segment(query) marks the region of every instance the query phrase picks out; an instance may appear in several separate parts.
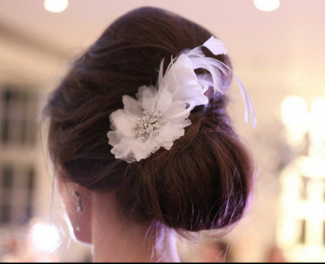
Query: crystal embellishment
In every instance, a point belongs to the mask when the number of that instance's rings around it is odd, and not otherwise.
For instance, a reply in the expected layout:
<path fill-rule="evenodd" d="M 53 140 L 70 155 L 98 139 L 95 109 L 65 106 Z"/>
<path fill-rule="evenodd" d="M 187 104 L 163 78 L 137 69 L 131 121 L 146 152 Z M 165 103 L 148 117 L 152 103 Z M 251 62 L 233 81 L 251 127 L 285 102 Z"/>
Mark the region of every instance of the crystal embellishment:
<path fill-rule="evenodd" d="M 152 136 L 158 136 L 159 134 L 158 128 L 160 127 L 158 120 L 162 117 L 162 113 L 159 111 L 153 111 L 149 112 L 145 110 L 144 112 L 143 110 L 143 117 L 139 118 L 137 124 L 134 124 L 133 128 L 135 131 L 136 136 L 138 139 L 139 137 L 141 142 L 145 142 Z"/>

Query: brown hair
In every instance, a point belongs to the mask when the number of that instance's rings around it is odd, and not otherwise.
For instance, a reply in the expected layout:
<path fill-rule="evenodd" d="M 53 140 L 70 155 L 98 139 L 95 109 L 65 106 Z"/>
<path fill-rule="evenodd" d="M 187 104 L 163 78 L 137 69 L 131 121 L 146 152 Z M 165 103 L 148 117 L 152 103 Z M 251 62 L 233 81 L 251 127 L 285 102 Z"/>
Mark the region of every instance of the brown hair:
<path fill-rule="evenodd" d="M 139 162 L 130 163 L 116 159 L 110 151 L 112 147 L 108 143 L 107 133 L 110 129 L 109 115 L 114 111 L 123 108 L 122 95 L 135 96 L 139 86 L 157 84 L 158 70 L 161 60 L 165 57 L 164 70 L 169 63 L 172 55 L 177 56 L 180 51 L 202 45 L 212 34 L 200 26 L 173 13 L 158 8 L 144 7 L 130 12 L 120 17 L 109 26 L 94 44 L 87 49 L 73 64 L 69 72 L 52 94 L 45 109 L 50 121 L 48 138 L 50 155 L 55 165 L 62 168 L 64 177 L 89 189 L 108 192 L 115 191 L 123 212 L 149 220 L 154 220 L 180 231 L 196 231 L 210 229 L 218 229 L 233 224 L 242 217 L 247 206 L 252 184 L 253 166 L 250 154 L 242 144 L 233 130 L 225 110 L 227 99 L 224 95 L 218 94 L 214 96 L 210 94 L 210 102 L 208 107 L 198 106 L 192 110 L 189 118 L 193 123 L 185 129 L 185 135 L 176 141 L 170 151 L 162 148 L 148 158 Z M 213 56 L 231 67 L 228 55 Z M 224 87 L 228 86 L 231 78 L 231 73 L 223 79 Z M 207 50 L 203 50 L 209 57 L 214 55 Z"/>

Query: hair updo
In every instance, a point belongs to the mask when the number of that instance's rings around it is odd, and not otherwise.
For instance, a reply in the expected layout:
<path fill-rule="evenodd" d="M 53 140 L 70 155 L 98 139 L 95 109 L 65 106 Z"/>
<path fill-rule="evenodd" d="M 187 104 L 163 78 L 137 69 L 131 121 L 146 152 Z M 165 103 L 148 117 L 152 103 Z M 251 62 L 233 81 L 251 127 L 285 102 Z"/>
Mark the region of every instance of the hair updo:
<path fill-rule="evenodd" d="M 160 62 L 164 58 L 164 72 L 171 60 L 171 56 L 176 57 L 183 49 L 192 49 L 203 44 L 212 34 L 202 27 L 173 13 L 157 8 L 146 7 L 134 10 L 120 17 L 109 26 L 94 44 L 87 49 L 73 64 L 71 69 L 51 95 L 45 110 L 50 122 L 48 136 L 49 152 L 54 165 L 62 168 L 62 175 L 68 180 L 93 190 L 109 192 L 114 191 L 121 206 L 123 213 L 146 220 L 157 221 L 180 232 L 185 231 L 196 231 L 226 227 L 238 221 L 243 215 L 247 207 L 252 185 L 253 171 L 253 163 L 250 154 L 233 130 L 225 109 L 227 101 L 226 95 L 209 93 L 209 107 L 198 106 L 193 109 L 189 117 L 192 124 L 185 128 L 185 135 L 174 142 L 171 151 L 161 148 L 151 156 L 139 162 L 129 163 L 115 158 L 108 143 L 107 132 L 111 130 L 109 116 L 112 112 L 123 108 L 122 95 L 128 95 L 134 97 L 141 85 L 156 85 Z M 207 56 L 214 57 L 231 67 L 228 55 L 215 56 L 208 50 L 203 48 Z M 231 72 L 223 80 L 224 88 L 229 86 L 231 78 Z"/>

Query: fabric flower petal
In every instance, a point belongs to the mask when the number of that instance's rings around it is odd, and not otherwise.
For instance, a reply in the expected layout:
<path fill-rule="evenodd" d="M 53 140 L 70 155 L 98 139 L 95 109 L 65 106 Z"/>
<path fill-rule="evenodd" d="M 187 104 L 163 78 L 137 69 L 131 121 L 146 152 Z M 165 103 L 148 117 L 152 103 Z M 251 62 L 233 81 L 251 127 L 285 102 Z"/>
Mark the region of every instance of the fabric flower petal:
<path fill-rule="evenodd" d="M 124 95 L 122 98 L 124 106 L 125 111 L 126 109 L 127 114 L 131 114 L 136 116 L 140 116 L 142 114 L 143 110 L 140 105 L 138 101 L 130 96 Z"/>
<path fill-rule="evenodd" d="M 113 131 L 109 131 L 107 134 L 108 140 L 109 138 L 109 144 L 113 146 L 114 146 L 120 142 L 121 138 L 121 136 L 117 133 L 119 132 Z"/>
<path fill-rule="evenodd" d="M 110 120 L 112 125 L 112 128 L 117 130 L 118 132 L 124 136 L 129 137 L 135 137 L 135 133 L 133 129 L 133 125 L 137 122 L 137 117 L 133 115 L 128 114 L 125 110 L 119 109 L 111 114 L 110 116 Z"/>
<path fill-rule="evenodd" d="M 139 161 L 146 158 L 159 149 L 160 146 L 154 141 L 150 140 L 147 141 L 149 142 L 143 143 L 138 140 L 137 140 L 130 138 L 122 138 L 118 144 L 116 144 L 112 150 L 112 153 L 116 155 L 114 156 L 119 159 L 123 159 L 129 162 Z"/>
<path fill-rule="evenodd" d="M 155 110 L 156 104 L 156 99 L 155 95 L 154 88 L 153 86 L 144 86 L 140 87 L 138 92 L 136 96 L 139 102 L 139 103 L 144 110 L 151 111 Z"/>
<path fill-rule="evenodd" d="M 165 148 L 169 150 L 172 146 L 174 141 L 184 135 L 185 131 L 182 125 L 176 124 L 178 125 L 173 125 L 169 122 L 160 129 L 159 134 L 154 140 L 160 145 Z"/>
<path fill-rule="evenodd" d="M 186 102 L 185 102 L 181 100 L 176 100 L 178 101 L 173 101 L 166 112 L 164 114 L 159 121 L 161 124 L 165 124 L 169 122 L 173 124 L 177 124 L 188 117 L 190 114 L 190 112 L 184 112 L 185 109 L 186 111 L 187 106 Z M 174 116 L 182 112 L 183 112 L 183 114 L 179 116 L 175 117 Z"/>

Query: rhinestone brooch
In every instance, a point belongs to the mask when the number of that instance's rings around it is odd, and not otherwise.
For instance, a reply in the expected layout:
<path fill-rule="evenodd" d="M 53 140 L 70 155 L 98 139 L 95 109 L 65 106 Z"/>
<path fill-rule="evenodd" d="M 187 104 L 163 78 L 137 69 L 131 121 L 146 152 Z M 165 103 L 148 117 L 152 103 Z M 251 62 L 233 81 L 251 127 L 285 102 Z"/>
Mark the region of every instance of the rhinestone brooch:
<path fill-rule="evenodd" d="M 158 120 L 162 117 L 162 113 L 159 111 L 152 111 L 149 113 L 147 110 L 143 111 L 143 116 L 142 118 L 138 118 L 138 120 L 137 124 L 134 124 L 133 128 L 135 131 L 137 139 L 139 136 L 142 143 L 148 140 L 152 135 L 154 136 L 158 136 L 159 134 L 158 128 L 160 127 Z"/>

